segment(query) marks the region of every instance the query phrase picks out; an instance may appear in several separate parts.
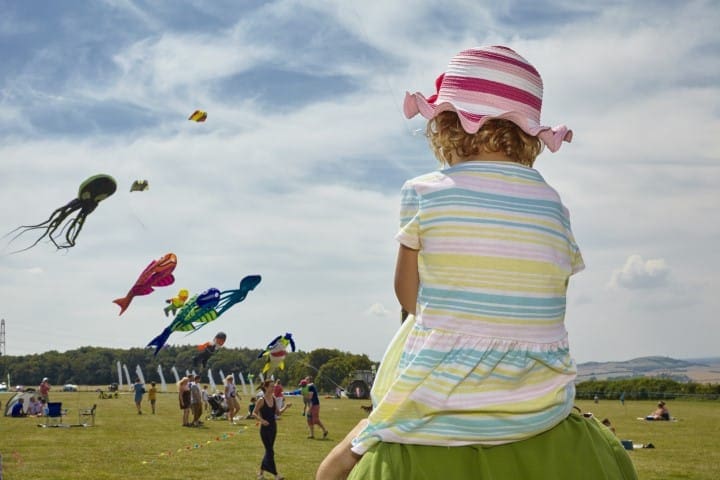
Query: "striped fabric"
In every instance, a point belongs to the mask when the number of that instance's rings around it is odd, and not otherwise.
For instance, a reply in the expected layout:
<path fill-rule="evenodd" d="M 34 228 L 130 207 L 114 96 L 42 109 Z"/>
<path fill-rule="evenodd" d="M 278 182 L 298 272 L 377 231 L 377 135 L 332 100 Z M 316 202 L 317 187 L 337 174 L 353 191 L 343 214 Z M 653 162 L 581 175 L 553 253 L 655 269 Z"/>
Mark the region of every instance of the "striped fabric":
<path fill-rule="evenodd" d="M 368 426 L 354 441 L 353 451 L 361 454 L 378 441 L 433 445 L 501 444 L 521 440 L 552 428 L 569 414 L 574 398 L 575 365 L 569 353 L 564 323 L 566 287 L 569 276 L 583 268 L 583 260 L 571 232 L 568 213 L 559 197 L 536 170 L 511 162 L 467 162 L 408 181 L 402 191 L 400 243 L 419 251 L 420 286 L 416 317 L 405 321 L 388 348 L 372 391 L 375 406 Z"/>
<path fill-rule="evenodd" d="M 563 141 L 571 141 L 573 132 L 563 125 L 553 128 L 541 125 L 540 120 L 543 92 L 543 83 L 540 75 L 530 63 L 510 48 L 498 46 L 469 49 L 461 52 L 452 59 L 446 70 L 436 81 L 437 94 L 426 98 L 419 92 L 405 94 L 404 113 L 410 119 L 419 113 L 429 120 L 444 111 L 453 111 L 457 113 L 464 129 L 469 133 L 476 133 L 489 118 L 502 118 L 513 122 L 530 135 L 537 136 L 554 152 L 559 149 Z"/>

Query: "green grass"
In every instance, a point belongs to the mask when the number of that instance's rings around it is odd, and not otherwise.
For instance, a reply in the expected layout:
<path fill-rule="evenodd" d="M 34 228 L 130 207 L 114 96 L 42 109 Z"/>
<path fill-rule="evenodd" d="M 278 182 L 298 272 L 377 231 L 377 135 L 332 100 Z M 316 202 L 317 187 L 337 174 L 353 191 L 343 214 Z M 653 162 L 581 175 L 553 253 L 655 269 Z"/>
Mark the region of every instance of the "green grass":
<path fill-rule="evenodd" d="M 151 415 L 146 400 L 143 415 L 137 415 L 131 393 L 122 393 L 118 399 L 98 399 L 96 393 L 88 391 L 77 393 L 50 392 L 52 401 L 61 401 L 68 412 L 63 423 L 78 423 L 78 410 L 97 404 L 96 426 L 87 428 L 37 428 L 45 419 L 0 417 L 0 451 L 2 455 L 4 480 L 55 479 L 86 480 L 148 478 L 155 480 L 199 478 L 254 478 L 263 453 L 255 421 L 245 420 L 235 427 L 221 420 L 206 420 L 203 428 L 182 428 L 176 393 L 159 394 L 157 415 Z M 720 453 L 715 445 L 720 437 L 720 405 L 716 402 L 670 402 L 671 413 L 680 421 L 651 423 L 635 420 L 653 410 L 654 402 L 603 402 L 579 401 L 577 405 L 601 418 L 611 418 L 619 437 L 638 443 L 653 443 L 656 448 L 630 451 L 641 480 L 694 479 L 717 479 Z M 279 431 L 276 443 L 276 462 L 281 473 L 291 480 L 312 479 L 318 464 L 327 453 L 365 413 L 359 407 L 368 401 L 322 399 L 320 415 L 330 434 L 327 440 L 309 440 L 302 412 L 302 401 L 291 399 L 292 407 L 286 411 L 279 423 Z M 2 393 L 0 397 L 3 407 L 12 394 Z"/>

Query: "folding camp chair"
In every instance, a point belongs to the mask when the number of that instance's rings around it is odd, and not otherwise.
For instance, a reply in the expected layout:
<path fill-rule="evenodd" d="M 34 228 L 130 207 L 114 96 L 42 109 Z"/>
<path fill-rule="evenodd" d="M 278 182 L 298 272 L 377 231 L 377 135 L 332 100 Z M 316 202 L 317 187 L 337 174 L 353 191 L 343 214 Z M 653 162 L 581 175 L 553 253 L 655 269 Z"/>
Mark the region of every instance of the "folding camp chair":
<path fill-rule="evenodd" d="M 62 402 L 47 402 L 47 410 L 46 421 L 45 426 L 61 426 L 62 422 L 62 417 L 63 413 L 62 408 Z"/>
<path fill-rule="evenodd" d="M 96 403 L 91 407 L 93 408 L 80 409 L 78 413 L 79 417 L 78 423 L 87 427 L 87 423 L 83 421 L 83 417 L 90 417 L 90 426 L 94 426 L 95 419 Z"/>

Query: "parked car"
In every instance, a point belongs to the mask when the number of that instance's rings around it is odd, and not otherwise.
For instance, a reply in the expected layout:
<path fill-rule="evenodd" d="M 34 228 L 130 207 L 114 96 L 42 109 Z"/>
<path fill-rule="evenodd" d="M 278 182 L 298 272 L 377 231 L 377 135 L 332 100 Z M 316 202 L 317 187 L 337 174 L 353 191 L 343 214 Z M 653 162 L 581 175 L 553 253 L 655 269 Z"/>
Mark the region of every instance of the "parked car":
<path fill-rule="evenodd" d="M 63 391 L 66 392 L 77 392 L 78 390 L 78 386 L 73 384 L 65 384 L 63 387 Z"/>
<path fill-rule="evenodd" d="M 8 391 L 8 388 L 6 384 L 4 383 L 0 383 L 0 392 L 4 392 Z"/>

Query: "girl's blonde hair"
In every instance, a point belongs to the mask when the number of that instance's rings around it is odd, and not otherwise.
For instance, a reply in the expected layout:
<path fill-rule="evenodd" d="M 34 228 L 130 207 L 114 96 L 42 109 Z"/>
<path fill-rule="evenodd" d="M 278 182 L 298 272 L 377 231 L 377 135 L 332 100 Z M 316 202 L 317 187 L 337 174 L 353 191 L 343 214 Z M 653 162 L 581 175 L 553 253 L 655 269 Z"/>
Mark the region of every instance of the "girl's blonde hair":
<path fill-rule="evenodd" d="M 474 157 L 484 152 L 491 153 L 499 152 L 504 154 L 513 161 L 532 168 L 536 157 L 542 150 L 542 144 L 539 139 L 526 133 L 516 125 L 508 120 L 498 119 L 490 119 L 474 134 L 467 133 L 463 128 L 456 113 L 451 111 L 446 111 L 440 113 L 428 122 L 426 130 L 426 135 L 436 156 L 441 163 L 449 165 Z"/>

